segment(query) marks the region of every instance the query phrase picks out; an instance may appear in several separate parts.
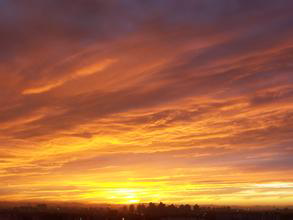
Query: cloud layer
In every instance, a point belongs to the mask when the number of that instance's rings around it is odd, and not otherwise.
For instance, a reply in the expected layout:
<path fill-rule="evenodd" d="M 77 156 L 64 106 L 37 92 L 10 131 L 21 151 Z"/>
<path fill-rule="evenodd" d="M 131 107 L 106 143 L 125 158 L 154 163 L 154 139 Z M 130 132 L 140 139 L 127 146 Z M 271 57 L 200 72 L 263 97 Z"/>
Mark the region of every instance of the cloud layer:
<path fill-rule="evenodd" d="M 130 201 L 153 201 L 227 204 L 290 204 L 293 200 L 292 158 L 293 154 L 293 72 L 293 31 L 292 2 L 288 0 L 273 1 L 263 0 L 250 1 L 242 0 L 233 1 L 199 0 L 194 1 L 160 0 L 138 1 L 131 0 L 89 1 L 11 1 L 1 0 L 0 5 L 0 111 L 0 200 L 45 200 L 122 203 Z"/>

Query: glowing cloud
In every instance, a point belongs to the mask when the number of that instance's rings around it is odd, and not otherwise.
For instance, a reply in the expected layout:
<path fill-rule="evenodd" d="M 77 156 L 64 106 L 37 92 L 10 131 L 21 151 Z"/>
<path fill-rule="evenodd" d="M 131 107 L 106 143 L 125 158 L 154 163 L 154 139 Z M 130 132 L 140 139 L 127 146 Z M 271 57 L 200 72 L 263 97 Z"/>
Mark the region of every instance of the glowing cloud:
<path fill-rule="evenodd" d="M 0 200 L 27 200 L 72 201 L 95 203 L 127 203 L 150 202 L 217 204 L 292 204 L 293 200 L 293 147 L 293 68 L 292 64 L 293 44 L 292 18 L 293 2 L 288 0 L 275 1 L 215 0 L 177 1 L 173 0 L 123 1 L 69 1 L 46 0 L 40 1 L 0 1 L 1 52 L 0 83 Z"/>

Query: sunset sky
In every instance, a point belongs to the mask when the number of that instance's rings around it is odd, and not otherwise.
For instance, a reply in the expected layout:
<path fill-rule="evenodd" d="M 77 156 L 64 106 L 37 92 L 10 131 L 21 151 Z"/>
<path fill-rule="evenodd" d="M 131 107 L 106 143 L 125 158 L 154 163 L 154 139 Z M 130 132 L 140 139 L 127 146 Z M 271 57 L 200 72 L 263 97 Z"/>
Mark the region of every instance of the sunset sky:
<path fill-rule="evenodd" d="M 51 201 L 95 203 L 130 203 L 149 202 L 245 205 L 293 205 L 293 0 L 26 0 L 0 0 L 0 201 Z"/>

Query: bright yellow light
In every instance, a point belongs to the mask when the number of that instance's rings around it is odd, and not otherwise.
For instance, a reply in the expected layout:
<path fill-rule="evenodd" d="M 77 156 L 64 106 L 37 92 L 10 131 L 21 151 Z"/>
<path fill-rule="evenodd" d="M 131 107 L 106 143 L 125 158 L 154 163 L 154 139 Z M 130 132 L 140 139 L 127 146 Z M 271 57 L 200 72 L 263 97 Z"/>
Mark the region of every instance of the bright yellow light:
<path fill-rule="evenodd" d="M 115 189 L 109 193 L 113 195 L 111 197 L 116 200 L 119 200 L 119 203 L 136 203 L 140 201 L 138 198 L 138 193 L 139 193 L 137 189 L 119 188 L 120 189 Z"/>
<path fill-rule="evenodd" d="M 138 203 L 140 201 L 137 199 L 131 199 L 133 200 L 128 200 L 128 203 Z"/>

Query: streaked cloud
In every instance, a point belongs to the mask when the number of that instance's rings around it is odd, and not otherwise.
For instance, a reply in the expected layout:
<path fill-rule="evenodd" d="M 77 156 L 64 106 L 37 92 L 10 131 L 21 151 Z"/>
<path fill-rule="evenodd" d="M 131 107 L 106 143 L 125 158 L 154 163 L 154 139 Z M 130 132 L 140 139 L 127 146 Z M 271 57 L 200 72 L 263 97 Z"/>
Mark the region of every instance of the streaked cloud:
<path fill-rule="evenodd" d="M 103 70 L 112 63 L 115 61 L 113 60 L 108 59 L 101 62 L 94 64 L 93 64 L 90 66 L 85 67 L 78 69 L 71 74 L 57 80 L 57 81 L 49 83 L 49 84 L 37 87 L 32 88 L 28 88 L 23 91 L 22 94 L 26 95 L 29 94 L 36 94 L 46 92 L 62 85 L 68 81 L 73 80 L 79 77 L 91 75 Z"/>
<path fill-rule="evenodd" d="M 50 200 L 121 203 L 154 201 L 215 204 L 292 204 L 292 159 L 293 128 L 292 119 L 293 99 L 292 50 L 293 46 L 292 15 L 293 4 L 290 0 L 272 1 L 228 1 L 204 0 L 183 2 L 174 0 L 124 1 L 32 1 L 28 3 L 9 1 L 0 1 L 1 52 L 0 77 L 0 200 Z"/>

